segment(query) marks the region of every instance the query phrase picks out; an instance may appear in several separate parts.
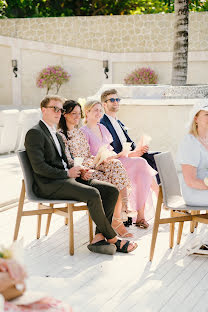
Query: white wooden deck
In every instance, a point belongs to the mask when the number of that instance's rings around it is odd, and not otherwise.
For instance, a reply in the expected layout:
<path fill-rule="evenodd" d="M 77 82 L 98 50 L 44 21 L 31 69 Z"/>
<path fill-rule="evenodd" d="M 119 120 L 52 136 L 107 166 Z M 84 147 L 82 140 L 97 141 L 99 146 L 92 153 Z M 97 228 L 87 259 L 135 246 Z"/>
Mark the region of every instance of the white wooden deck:
<path fill-rule="evenodd" d="M 170 311 L 208 311 L 208 257 L 186 256 L 186 247 L 196 235 L 208 236 L 206 225 L 200 225 L 194 234 L 190 234 L 188 222 L 185 226 L 180 246 L 175 246 L 171 251 L 168 247 L 168 237 L 169 229 L 167 225 L 160 226 L 153 263 L 149 262 L 149 251 L 151 239 L 152 223 L 148 230 L 144 230 L 131 226 L 130 230 L 134 235 L 139 246 L 133 253 L 110 256 L 91 253 L 87 248 L 88 238 L 87 215 L 83 212 L 78 212 L 74 214 L 75 240 L 75 256 L 68 255 L 68 230 L 63 218 L 59 216 L 52 216 L 51 228 L 48 237 L 44 236 L 46 216 L 44 216 L 42 226 L 42 237 L 36 241 L 36 217 L 24 217 L 20 229 L 19 238 L 24 237 L 25 255 L 25 262 L 29 276 L 27 288 L 45 292 L 69 303 L 72 307 L 74 312 L 112 312 L 141 312 L 159 311 L 163 312 Z M 1 191 L 8 192 L 7 199 L 17 193 L 20 183 L 13 183 L 20 178 L 20 170 L 15 156 L 0 156 L 0 193 L 5 199 L 7 195 Z M 13 236 L 17 207 L 0 213 L 0 243 L 11 244 Z M 28 203 L 24 208 L 29 209 L 33 204 Z M 11 178 L 11 188 L 7 184 Z"/>

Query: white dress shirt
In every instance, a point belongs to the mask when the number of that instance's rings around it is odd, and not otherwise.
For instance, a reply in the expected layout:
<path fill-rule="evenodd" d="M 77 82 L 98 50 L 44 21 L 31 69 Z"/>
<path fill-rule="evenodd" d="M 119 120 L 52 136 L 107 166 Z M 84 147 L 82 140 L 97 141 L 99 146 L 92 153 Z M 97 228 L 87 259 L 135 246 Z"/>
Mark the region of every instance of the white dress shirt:
<path fill-rule="evenodd" d="M 49 126 L 42 118 L 41 121 L 45 124 L 49 131 L 52 136 L 52 137 L 54 141 L 59 154 L 62 159 L 62 164 L 63 162 L 64 168 L 67 172 L 68 171 L 67 164 L 63 159 L 62 157 L 62 153 L 60 144 L 56 135 L 56 129 L 54 125 L 53 126 Z"/>
<path fill-rule="evenodd" d="M 123 131 L 116 118 L 114 118 L 111 116 L 107 114 L 105 115 L 108 117 L 112 124 L 117 134 L 122 145 L 123 145 L 123 143 L 127 142 L 127 139 Z"/>

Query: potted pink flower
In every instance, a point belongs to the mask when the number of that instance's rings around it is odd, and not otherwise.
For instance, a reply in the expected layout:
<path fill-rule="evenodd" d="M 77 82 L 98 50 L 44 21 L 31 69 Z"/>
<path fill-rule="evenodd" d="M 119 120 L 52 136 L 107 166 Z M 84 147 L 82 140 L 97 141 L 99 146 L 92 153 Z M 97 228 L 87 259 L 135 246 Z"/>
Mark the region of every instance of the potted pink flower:
<path fill-rule="evenodd" d="M 46 94 L 48 94 L 49 90 L 53 87 L 57 88 L 56 89 L 56 94 L 58 93 L 61 86 L 63 84 L 69 81 L 71 75 L 68 74 L 62 67 L 57 65 L 58 66 L 48 66 L 48 67 L 43 69 L 38 75 L 36 82 L 37 87 L 42 88 L 46 88 L 47 90 Z"/>
<path fill-rule="evenodd" d="M 158 80 L 158 76 L 155 72 L 155 71 L 150 68 L 147 68 L 143 67 L 135 70 L 131 73 L 127 75 L 124 79 L 125 84 L 137 85 L 140 84 L 157 84 Z"/>

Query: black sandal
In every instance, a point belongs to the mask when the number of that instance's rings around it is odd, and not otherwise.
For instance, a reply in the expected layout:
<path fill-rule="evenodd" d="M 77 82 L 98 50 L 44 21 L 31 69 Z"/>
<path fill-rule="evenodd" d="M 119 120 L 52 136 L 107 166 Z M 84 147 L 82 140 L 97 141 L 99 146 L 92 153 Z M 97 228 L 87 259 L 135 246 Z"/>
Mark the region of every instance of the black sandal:
<path fill-rule="evenodd" d="M 131 252 L 137 248 L 139 246 L 135 243 L 133 244 L 135 244 L 134 248 L 133 248 L 129 251 L 128 252 L 128 247 L 131 242 L 130 241 L 126 241 L 126 242 L 122 247 L 121 249 L 120 245 L 121 247 L 121 242 L 122 242 L 119 238 L 115 244 L 117 249 L 117 252 L 127 253 Z"/>
<path fill-rule="evenodd" d="M 128 217 L 128 220 L 123 222 L 123 223 L 125 227 L 130 227 L 128 226 L 132 225 L 132 217 Z"/>
<path fill-rule="evenodd" d="M 86 247 L 92 252 L 104 254 L 113 255 L 116 253 L 116 249 L 115 244 L 111 244 L 104 240 L 102 240 L 95 243 L 91 244 L 90 244 Z"/>

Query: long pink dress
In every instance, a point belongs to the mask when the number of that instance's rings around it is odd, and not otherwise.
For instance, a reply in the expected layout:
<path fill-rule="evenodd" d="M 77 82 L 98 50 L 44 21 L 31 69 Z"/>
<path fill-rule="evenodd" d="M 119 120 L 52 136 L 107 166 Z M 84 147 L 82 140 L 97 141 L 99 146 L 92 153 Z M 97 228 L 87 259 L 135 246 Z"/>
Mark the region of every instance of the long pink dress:
<path fill-rule="evenodd" d="M 128 174 L 131 184 L 132 189 L 130 196 L 130 204 L 132 210 L 138 210 L 142 208 L 145 203 L 145 218 L 150 219 L 153 215 L 152 193 L 151 190 L 152 179 L 157 173 L 147 162 L 146 160 L 141 157 L 122 157 L 118 159 L 122 162 L 122 163 Z M 91 129 L 86 126 L 81 127 L 80 130 L 82 130 L 85 135 L 88 142 L 90 146 L 90 150 L 92 155 L 96 155 L 100 147 L 105 144 L 108 144 L 110 149 L 112 149 L 110 144 L 113 140 L 112 136 L 106 127 L 102 124 L 98 124 L 102 135 L 102 141 L 97 137 Z"/>

